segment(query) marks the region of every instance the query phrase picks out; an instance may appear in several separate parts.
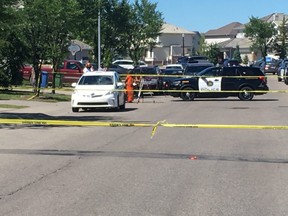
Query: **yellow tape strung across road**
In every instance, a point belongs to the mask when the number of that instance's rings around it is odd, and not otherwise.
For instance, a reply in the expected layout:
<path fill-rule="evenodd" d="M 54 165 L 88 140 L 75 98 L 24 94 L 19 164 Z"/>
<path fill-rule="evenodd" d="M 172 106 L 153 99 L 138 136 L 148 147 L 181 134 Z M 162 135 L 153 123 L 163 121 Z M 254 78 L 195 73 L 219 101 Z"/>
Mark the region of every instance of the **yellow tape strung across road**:
<path fill-rule="evenodd" d="M 215 76 L 205 76 L 201 75 L 201 76 L 196 75 L 182 74 L 175 75 L 171 74 L 119 74 L 122 78 L 122 76 L 125 77 L 129 75 L 129 76 L 136 77 L 168 77 L 185 78 L 214 78 L 216 77 Z M 238 75 L 240 76 L 216 76 L 217 77 L 228 78 L 243 78 L 258 79 L 260 77 L 264 77 L 268 78 L 273 76 L 262 75 L 258 75 L 250 76 L 242 75 L 244 76 Z M 284 79 L 287 76 L 283 76 Z M 278 78 L 278 75 L 274 75 L 277 76 Z"/>
<path fill-rule="evenodd" d="M 97 126 L 116 127 L 152 127 L 156 124 L 135 123 L 123 122 L 106 122 L 86 121 L 79 121 L 59 120 L 43 120 L 23 119 L 0 119 L 0 124 L 18 124 L 37 125 L 52 125 L 71 126 Z"/>
<path fill-rule="evenodd" d="M 47 126 L 51 125 L 70 126 L 91 126 L 114 127 L 152 127 L 151 139 L 155 135 L 157 128 L 160 126 L 172 128 L 178 128 L 209 129 L 255 129 L 284 130 L 288 130 L 288 126 L 286 125 L 279 126 L 273 125 L 235 125 L 213 124 L 174 124 L 166 123 L 166 121 L 160 121 L 155 124 L 149 123 L 142 123 L 120 122 L 108 122 L 86 121 L 79 121 L 57 120 L 44 120 L 22 119 L 0 119 L 0 124 L 13 124 L 36 125 L 42 125 Z"/>
<path fill-rule="evenodd" d="M 178 90 L 168 90 L 148 89 L 143 89 L 141 90 L 137 89 L 132 90 L 135 92 L 140 92 L 138 91 L 145 92 L 163 92 L 161 93 L 168 92 L 187 92 L 212 93 L 217 93 L 221 92 L 226 93 L 236 93 L 245 92 L 262 93 L 288 93 L 288 89 L 286 90 L 267 90 L 269 91 L 263 90 L 252 90 L 248 91 L 238 90 L 228 90 L 216 91 L 212 91 L 206 90 L 208 91 L 202 91 L 190 89 Z M 113 92 L 125 92 L 128 90 L 124 89 L 114 89 Z M 74 91 L 80 90 L 83 91 L 92 91 L 89 89 L 78 89 Z M 108 91 L 104 89 L 102 90 L 101 89 L 99 90 L 97 89 L 97 91 L 106 91 Z"/>

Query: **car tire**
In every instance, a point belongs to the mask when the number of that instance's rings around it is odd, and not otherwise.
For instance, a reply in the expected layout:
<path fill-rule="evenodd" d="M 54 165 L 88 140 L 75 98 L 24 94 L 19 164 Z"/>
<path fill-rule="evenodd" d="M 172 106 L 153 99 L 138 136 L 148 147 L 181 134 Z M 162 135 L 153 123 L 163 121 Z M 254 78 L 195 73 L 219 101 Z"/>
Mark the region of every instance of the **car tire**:
<path fill-rule="evenodd" d="M 124 101 L 123 105 L 120 105 L 120 110 L 125 110 L 126 105 L 125 98 Z"/>
<path fill-rule="evenodd" d="M 79 112 L 79 108 L 72 107 L 72 112 Z"/>
<path fill-rule="evenodd" d="M 187 87 L 181 90 L 183 91 L 180 93 L 180 98 L 181 96 L 182 100 L 186 101 L 190 101 L 194 100 L 195 96 L 196 96 L 196 92 L 190 92 L 194 90 L 196 90 L 191 87 Z"/>
<path fill-rule="evenodd" d="M 117 98 L 117 106 L 113 109 L 116 113 L 117 112 L 120 110 L 119 99 L 119 95 Z"/>
<path fill-rule="evenodd" d="M 287 85 L 288 85 L 288 81 L 287 74 L 286 74 L 284 79 L 284 83 Z"/>
<path fill-rule="evenodd" d="M 238 93 L 238 98 L 242 101 L 248 101 L 252 100 L 254 96 L 254 92 L 250 92 L 254 90 L 251 87 L 247 86 L 244 87 L 243 86 L 240 90 L 239 95 Z"/>

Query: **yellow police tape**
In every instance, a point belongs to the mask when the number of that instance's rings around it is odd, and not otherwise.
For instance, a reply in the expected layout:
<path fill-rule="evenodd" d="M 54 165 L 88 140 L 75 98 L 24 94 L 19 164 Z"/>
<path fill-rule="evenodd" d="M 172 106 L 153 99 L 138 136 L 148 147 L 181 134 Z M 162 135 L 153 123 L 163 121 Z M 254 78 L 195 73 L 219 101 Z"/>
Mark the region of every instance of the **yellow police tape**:
<path fill-rule="evenodd" d="M 139 92 L 139 91 L 144 92 L 158 92 L 162 93 L 169 92 L 184 92 L 209 93 L 220 93 L 218 92 L 227 93 L 238 93 L 242 92 L 263 93 L 288 93 L 288 89 L 286 90 L 249 90 L 251 91 L 245 90 L 223 90 L 219 91 L 213 90 L 199 90 L 189 89 L 177 90 L 161 89 L 163 90 L 155 89 L 134 89 L 130 91 Z M 126 92 L 129 90 L 123 89 L 113 89 L 113 92 Z M 80 90 L 83 91 L 91 91 L 91 89 L 80 89 L 80 88 L 74 91 Z M 108 90 L 102 89 L 97 89 L 97 91 L 106 91 Z"/>
<path fill-rule="evenodd" d="M 155 135 L 157 128 L 160 126 L 172 128 L 178 128 L 209 129 L 256 129 L 283 130 L 288 130 L 288 125 L 276 126 L 278 125 L 235 125 L 213 124 L 171 124 L 164 121 L 160 121 L 155 124 L 151 123 L 143 123 L 121 122 L 108 122 L 86 121 L 80 121 L 58 120 L 45 120 L 23 119 L 0 119 L 0 124 L 12 124 L 35 125 L 40 125 L 47 126 L 51 125 L 64 126 L 91 126 L 114 127 L 152 127 L 151 139 Z"/>
<path fill-rule="evenodd" d="M 214 78 L 216 77 L 215 76 L 202 76 L 204 75 L 198 76 L 199 75 L 180 74 L 176 75 L 178 74 L 119 74 L 119 76 L 124 77 L 129 76 L 127 75 L 134 77 L 168 77 L 185 78 Z M 216 76 L 217 77 L 226 78 L 244 78 L 257 79 L 260 77 L 273 78 L 277 77 L 277 78 L 281 76 L 275 75 L 256 75 L 252 76 L 246 75 L 240 75 L 238 76 Z M 282 76 L 283 79 L 288 76 Z"/>

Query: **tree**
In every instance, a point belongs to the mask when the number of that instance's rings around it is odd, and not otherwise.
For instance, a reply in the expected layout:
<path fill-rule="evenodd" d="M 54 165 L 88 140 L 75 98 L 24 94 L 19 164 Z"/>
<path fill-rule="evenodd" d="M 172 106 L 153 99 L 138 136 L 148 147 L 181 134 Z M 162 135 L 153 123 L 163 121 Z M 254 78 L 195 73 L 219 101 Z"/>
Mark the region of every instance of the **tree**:
<path fill-rule="evenodd" d="M 112 61 L 112 60 L 118 56 L 123 56 L 127 55 L 127 49 L 130 45 L 129 41 L 127 38 L 131 32 L 130 27 L 130 20 L 129 20 L 131 12 L 131 7 L 127 0 L 122 0 L 119 2 L 116 0 L 112 0 L 108 1 L 104 1 L 104 4 L 102 4 L 103 12 L 103 17 L 101 20 L 101 30 L 102 54 L 104 66 L 108 66 Z"/>
<path fill-rule="evenodd" d="M 80 31 L 78 33 L 77 38 L 80 40 L 85 42 L 95 48 L 93 52 L 94 57 L 98 56 L 98 12 L 100 12 L 100 20 L 101 26 L 100 30 L 101 36 L 101 59 L 106 67 L 111 63 L 112 59 L 118 56 L 122 56 L 127 54 L 127 47 L 129 46 L 129 42 L 127 39 L 127 35 L 131 32 L 129 28 L 129 21 L 131 10 L 128 0 L 120 0 L 122 1 L 114 0 L 79 0 L 80 7 L 83 11 L 82 20 L 84 20 L 79 27 Z"/>
<path fill-rule="evenodd" d="M 238 46 L 237 44 L 236 49 L 233 54 L 233 59 L 238 61 L 240 64 L 242 61 L 240 51 L 239 44 Z"/>
<path fill-rule="evenodd" d="M 82 11 L 78 9 L 79 7 L 77 1 L 71 0 L 61 1 L 63 0 L 53 0 L 49 11 L 47 11 L 48 16 L 50 17 L 46 24 L 50 30 L 49 37 L 47 41 L 47 59 L 51 60 L 53 69 L 52 89 L 52 93 L 55 93 L 55 81 L 57 69 L 67 54 L 68 52 L 68 46 L 70 43 L 73 36 L 77 29 L 77 22 Z"/>
<path fill-rule="evenodd" d="M 58 0 L 23 0 L 24 9 L 21 12 L 22 22 L 21 26 L 22 38 L 29 50 L 28 49 L 27 55 L 29 56 L 34 68 L 36 81 L 37 95 L 40 93 L 40 84 L 39 79 L 41 72 L 42 61 L 50 58 L 53 62 L 53 66 L 55 69 L 61 57 L 68 52 L 66 48 L 68 39 L 72 29 L 73 31 L 73 22 L 76 22 L 77 17 L 77 13 L 79 13 L 78 5 L 76 0 L 68 0 L 64 1 Z"/>
<path fill-rule="evenodd" d="M 243 59 L 243 63 L 244 65 L 248 65 L 249 61 L 248 55 L 246 54 Z"/>
<path fill-rule="evenodd" d="M 203 34 L 202 33 L 199 41 L 199 48 L 197 52 L 198 55 L 204 55 L 206 54 L 207 44 L 205 41 L 205 35 Z"/>
<path fill-rule="evenodd" d="M 267 55 L 267 50 L 269 47 L 271 40 L 275 36 L 277 32 L 273 23 L 271 22 L 266 22 L 258 18 L 256 18 L 252 16 L 249 20 L 251 21 L 247 24 L 245 26 L 244 32 L 246 37 L 247 37 L 251 40 L 253 44 L 252 43 L 251 49 L 255 52 L 260 51 L 262 56 L 264 60 Z"/>
<path fill-rule="evenodd" d="M 133 61 L 135 65 L 139 63 L 138 62 L 144 55 L 145 51 L 148 47 L 151 51 L 155 46 L 157 44 L 156 39 L 161 33 L 162 27 L 164 22 L 163 20 L 162 13 L 156 10 L 157 6 L 157 3 L 151 3 L 147 0 L 136 0 L 132 6 L 131 16 L 129 17 L 130 23 L 129 31 L 127 33 L 127 39 L 130 43 L 128 47 L 128 53 L 130 57 Z"/>
<path fill-rule="evenodd" d="M 279 27 L 279 35 L 277 37 L 276 42 L 276 46 L 279 53 L 280 51 L 280 59 L 282 59 L 286 58 L 287 54 L 288 34 L 287 36 L 288 26 L 288 21 L 284 16 L 280 26 Z"/>
<path fill-rule="evenodd" d="M 153 4 L 146 0 L 136 0 L 133 4 L 129 4 L 129 0 L 78 0 L 83 11 L 82 20 L 85 20 L 78 29 L 82 29 L 78 33 L 77 38 L 85 42 L 94 47 L 94 56 L 98 56 L 98 13 L 100 10 L 101 26 L 101 60 L 106 67 L 112 60 L 119 57 L 128 56 L 136 63 L 142 58 L 146 49 L 153 49 L 157 43 L 155 39 L 160 35 L 160 31 L 162 30 L 163 22 L 162 14 L 156 10 L 157 4 Z"/>
<path fill-rule="evenodd" d="M 17 36 L 17 30 L 16 25 L 20 19 L 17 19 L 17 12 L 18 8 L 16 3 L 19 1 L 13 0 L 2 0 L 0 3 L 0 24 L 1 28 L 0 29 L 0 85 L 6 88 L 12 85 L 17 85 L 21 84 L 22 80 L 22 76 L 19 72 L 22 66 L 25 56 L 24 58 L 23 52 L 25 48 Z"/>
<path fill-rule="evenodd" d="M 206 49 L 205 54 L 208 58 L 210 62 L 212 62 L 215 66 L 218 62 L 219 64 L 219 56 L 220 50 L 217 44 L 209 44 Z"/>

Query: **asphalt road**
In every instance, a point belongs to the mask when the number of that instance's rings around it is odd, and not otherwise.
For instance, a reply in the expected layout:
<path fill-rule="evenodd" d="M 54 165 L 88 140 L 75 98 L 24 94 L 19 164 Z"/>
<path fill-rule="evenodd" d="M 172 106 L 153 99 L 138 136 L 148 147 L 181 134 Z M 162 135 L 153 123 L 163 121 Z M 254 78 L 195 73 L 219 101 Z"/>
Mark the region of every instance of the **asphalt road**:
<path fill-rule="evenodd" d="M 51 216 L 107 216 L 184 216 L 191 215 L 236 216 L 240 215 L 259 216 L 280 216 L 288 215 L 288 164 L 287 130 L 253 129 L 186 128 L 158 127 L 155 134 L 151 140 L 152 127 L 90 127 L 82 126 L 76 127 L 8 125 L 0 125 L 0 215 L 11 216 Z M 72 113 L 69 102 L 50 104 L 27 101 L 0 101 L 2 103 L 27 105 L 31 107 L 20 109 L 0 109 L 0 118 L 14 117 L 19 118 L 94 121 L 115 121 L 141 123 L 156 123 L 164 120 L 169 123 L 182 124 L 284 125 L 288 125 L 288 100 L 287 93 L 272 92 L 262 96 L 256 96 L 253 101 L 243 102 L 237 98 L 217 99 L 197 99 L 192 102 L 186 102 L 167 96 L 146 97 L 140 103 L 127 104 L 127 110 L 123 112 L 108 112 L 104 111 Z M 267 80 L 271 90 L 287 90 L 288 88 L 283 82 L 279 83 L 274 75 Z"/>

